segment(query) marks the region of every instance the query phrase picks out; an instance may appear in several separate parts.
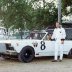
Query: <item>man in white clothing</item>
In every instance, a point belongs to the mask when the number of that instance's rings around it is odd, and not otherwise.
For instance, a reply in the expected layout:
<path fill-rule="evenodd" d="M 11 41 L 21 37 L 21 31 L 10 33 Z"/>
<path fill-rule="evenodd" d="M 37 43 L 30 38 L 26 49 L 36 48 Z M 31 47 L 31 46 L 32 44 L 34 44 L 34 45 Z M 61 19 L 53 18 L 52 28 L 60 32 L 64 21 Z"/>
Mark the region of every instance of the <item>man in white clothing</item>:
<path fill-rule="evenodd" d="M 58 60 L 58 55 L 60 55 L 59 61 L 61 62 L 63 58 L 63 48 L 64 42 L 66 35 L 65 29 L 61 27 L 60 23 L 58 22 L 56 22 L 56 27 L 53 32 L 52 39 L 55 39 L 55 51 L 54 60 L 51 62 L 57 62 Z"/>

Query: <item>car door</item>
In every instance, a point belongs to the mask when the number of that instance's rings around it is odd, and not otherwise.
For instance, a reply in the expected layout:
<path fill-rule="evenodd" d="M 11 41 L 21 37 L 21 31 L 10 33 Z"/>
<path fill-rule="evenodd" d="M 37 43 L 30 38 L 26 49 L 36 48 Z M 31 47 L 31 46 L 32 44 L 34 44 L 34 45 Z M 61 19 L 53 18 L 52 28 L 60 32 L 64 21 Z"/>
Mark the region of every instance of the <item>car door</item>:
<path fill-rule="evenodd" d="M 42 56 L 54 56 L 54 47 L 55 43 L 54 45 L 55 41 L 47 40 L 47 38 L 46 38 L 42 40 L 41 39 L 39 46 L 38 45 L 39 50 L 39 54 Z"/>

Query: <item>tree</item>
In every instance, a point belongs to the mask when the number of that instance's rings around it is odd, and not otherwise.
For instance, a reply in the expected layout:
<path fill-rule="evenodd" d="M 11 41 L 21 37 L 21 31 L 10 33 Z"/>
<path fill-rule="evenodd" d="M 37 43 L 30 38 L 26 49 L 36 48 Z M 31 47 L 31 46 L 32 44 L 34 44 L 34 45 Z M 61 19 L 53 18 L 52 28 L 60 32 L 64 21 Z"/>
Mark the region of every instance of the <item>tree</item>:
<path fill-rule="evenodd" d="M 67 15 L 72 13 L 72 0 L 62 0 L 62 9 L 63 15 Z M 70 11 L 67 11 L 67 7 L 70 6 Z"/>
<path fill-rule="evenodd" d="M 25 27 L 25 23 L 26 24 L 31 22 L 31 13 L 32 5 L 28 2 L 26 1 L 28 0 L 0 0 L 0 9 L 2 13 L 1 15 L 0 13 L 1 17 L 2 21 L 3 20 L 4 27 L 8 28 L 7 29 L 11 27 L 11 26 L 16 29 L 19 29 L 21 33 L 21 39 L 22 37 L 22 29 L 23 31 Z"/>
<path fill-rule="evenodd" d="M 42 8 L 43 7 L 38 7 L 40 8 L 36 9 L 35 14 L 35 19 L 34 17 L 35 21 L 34 21 L 36 25 L 34 26 L 39 29 L 42 28 L 42 29 L 45 28 L 50 25 L 53 25 L 56 20 L 57 22 L 57 9 L 54 4 L 55 3 L 46 3 L 46 5 Z"/>
<path fill-rule="evenodd" d="M 22 30 L 26 27 L 30 30 L 35 29 L 45 28 L 49 25 L 52 25 L 57 19 L 57 9 L 54 4 L 55 3 L 49 3 L 44 1 L 46 0 L 43 0 L 43 7 L 37 6 L 37 8 L 33 7 L 34 3 L 38 2 L 40 0 L 0 0 L 0 5 L 1 15 L 0 13 L 1 17 L 1 20 L 2 18 L 5 27 L 8 28 L 12 26 L 14 28 L 16 28 Z"/>
<path fill-rule="evenodd" d="M 14 28 L 20 29 L 18 28 L 23 29 L 24 29 L 24 24 L 29 21 L 31 21 L 30 18 L 31 20 L 30 11 L 31 13 L 30 9 L 32 8 L 30 4 L 24 0 L 0 0 L 1 4 L 0 5 L 2 9 L 3 13 L 2 16 L 3 22 L 5 27 L 8 28 L 13 25 L 14 25 Z"/>

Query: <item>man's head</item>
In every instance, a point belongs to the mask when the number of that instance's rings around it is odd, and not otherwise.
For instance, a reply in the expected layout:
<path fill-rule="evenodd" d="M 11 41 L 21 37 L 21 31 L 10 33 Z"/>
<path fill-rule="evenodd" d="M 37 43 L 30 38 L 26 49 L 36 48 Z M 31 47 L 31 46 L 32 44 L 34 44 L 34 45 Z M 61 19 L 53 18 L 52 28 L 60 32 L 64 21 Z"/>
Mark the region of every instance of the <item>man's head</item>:
<path fill-rule="evenodd" d="M 60 23 L 58 22 L 56 22 L 56 28 L 60 28 Z"/>

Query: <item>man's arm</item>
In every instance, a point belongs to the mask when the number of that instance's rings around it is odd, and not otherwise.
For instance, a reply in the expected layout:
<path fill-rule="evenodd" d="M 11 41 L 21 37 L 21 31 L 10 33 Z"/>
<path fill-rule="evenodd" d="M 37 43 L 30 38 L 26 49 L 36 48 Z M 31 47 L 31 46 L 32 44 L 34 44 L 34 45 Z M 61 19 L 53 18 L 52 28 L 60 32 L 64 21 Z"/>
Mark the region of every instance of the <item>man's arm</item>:
<path fill-rule="evenodd" d="M 64 28 L 62 28 L 62 39 L 60 40 L 65 40 L 66 36 L 66 33 Z"/>
<path fill-rule="evenodd" d="M 62 35 L 61 44 L 64 44 L 64 41 L 66 37 L 66 33 L 64 28 L 62 28 Z"/>

